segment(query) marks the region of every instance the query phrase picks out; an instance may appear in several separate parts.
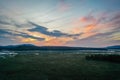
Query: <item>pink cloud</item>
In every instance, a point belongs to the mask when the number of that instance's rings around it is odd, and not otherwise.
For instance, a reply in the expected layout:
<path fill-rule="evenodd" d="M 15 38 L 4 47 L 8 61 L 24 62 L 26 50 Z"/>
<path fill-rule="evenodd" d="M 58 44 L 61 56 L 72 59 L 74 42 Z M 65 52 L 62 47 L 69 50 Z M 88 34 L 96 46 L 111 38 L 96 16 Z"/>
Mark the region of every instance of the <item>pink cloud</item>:
<path fill-rule="evenodd" d="M 80 22 L 95 22 L 96 20 L 94 16 L 84 16 L 86 17 L 81 17 L 80 20 Z"/>
<path fill-rule="evenodd" d="M 67 42 L 66 45 L 75 46 L 89 46 L 87 45 L 91 46 L 95 46 L 97 45 L 99 46 L 114 45 L 119 43 L 120 42 L 119 39 L 120 39 L 118 35 L 120 34 L 119 31 L 120 33 L 120 12 L 114 12 L 112 13 L 102 13 L 95 16 L 96 15 L 92 16 L 89 16 L 91 15 L 80 17 L 79 19 L 75 19 L 77 20 L 72 22 L 74 22 L 74 24 L 72 23 L 74 26 L 75 27 L 71 30 L 74 30 L 74 32 L 80 32 L 83 34 L 81 35 L 74 40 L 72 41 Z M 82 26 L 81 24 L 83 24 L 83 23 L 87 25 Z M 115 34 L 117 35 L 114 35 Z"/>
<path fill-rule="evenodd" d="M 65 0 L 60 0 L 59 2 L 58 9 L 60 12 L 64 12 L 69 10 L 71 6 L 67 3 L 66 4 Z"/>

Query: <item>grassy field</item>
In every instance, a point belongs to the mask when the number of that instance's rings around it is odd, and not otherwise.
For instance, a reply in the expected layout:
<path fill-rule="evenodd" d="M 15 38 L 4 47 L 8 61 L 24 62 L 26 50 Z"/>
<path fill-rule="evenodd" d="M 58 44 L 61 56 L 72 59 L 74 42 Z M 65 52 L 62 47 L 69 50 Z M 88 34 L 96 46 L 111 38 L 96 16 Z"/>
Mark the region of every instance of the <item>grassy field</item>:
<path fill-rule="evenodd" d="M 120 80 L 120 64 L 118 63 L 107 62 L 101 61 L 86 60 L 85 57 L 88 54 L 41 54 L 37 55 L 31 54 L 24 54 L 20 55 L 16 55 L 15 57 L 0 58 L 0 80 Z"/>

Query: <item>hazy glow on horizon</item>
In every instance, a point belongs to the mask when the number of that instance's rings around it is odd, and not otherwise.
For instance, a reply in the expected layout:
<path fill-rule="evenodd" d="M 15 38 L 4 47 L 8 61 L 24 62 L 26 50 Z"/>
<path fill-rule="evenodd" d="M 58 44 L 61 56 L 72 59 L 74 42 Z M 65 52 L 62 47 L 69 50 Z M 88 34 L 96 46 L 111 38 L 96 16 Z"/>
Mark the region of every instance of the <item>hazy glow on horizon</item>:
<path fill-rule="evenodd" d="M 119 45 L 120 43 L 120 0 L 70 0 L 0 0 L 0 45 L 24 44 L 34 44 L 40 46 L 75 46 L 94 47 L 99 47 L 113 45 Z"/>

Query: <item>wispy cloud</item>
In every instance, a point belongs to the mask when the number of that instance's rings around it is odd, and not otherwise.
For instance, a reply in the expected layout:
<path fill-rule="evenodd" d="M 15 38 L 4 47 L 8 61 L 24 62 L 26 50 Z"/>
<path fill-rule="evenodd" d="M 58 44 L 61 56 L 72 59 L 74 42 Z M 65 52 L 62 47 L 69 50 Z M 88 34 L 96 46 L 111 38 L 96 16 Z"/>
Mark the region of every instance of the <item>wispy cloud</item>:
<path fill-rule="evenodd" d="M 48 28 L 41 26 L 32 22 L 28 22 L 31 24 L 34 26 L 35 26 L 35 28 L 29 29 L 28 30 L 28 31 L 35 32 L 39 32 L 46 35 L 51 36 L 58 37 L 65 36 L 66 37 L 77 36 L 81 34 L 72 34 L 64 33 L 58 30 L 48 31 Z"/>
<path fill-rule="evenodd" d="M 76 32 L 77 31 L 83 33 L 83 34 L 78 37 L 76 37 L 78 38 L 74 40 L 69 42 L 68 43 L 72 45 L 78 45 L 76 44 L 81 45 L 82 43 L 86 44 L 83 46 L 87 46 L 89 42 L 91 47 L 92 43 L 94 47 L 94 43 L 96 45 L 107 46 L 105 45 L 115 44 L 119 42 L 120 42 L 120 36 L 119 38 L 120 32 L 120 25 L 119 27 L 120 23 L 119 24 L 120 20 L 119 12 L 115 12 L 117 13 L 108 13 L 105 15 L 100 15 L 96 17 L 94 16 L 89 16 L 80 18 L 79 23 L 80 26 L 83 23 L 85 23 L 85 26 L 80 27 L 78 26 L 73 28 L 75 29 L 77 28 Z M 115 43 L 110 43 L 113 42 Z M 100 41 L 100 45 L 99 43 Z M 83 30 L 80 30 L 81 29 Z"/>
<path fill-rule="evenodd" d="M 65 12 L 69 10 L 71 6 L 69 6 L 71 5 L 67 3 L 66 0 L 59 0 L 58 9 L 60 12 Z"/>
<path fill-rule="evenodd" d="M 6 29 L 8 30 L 0 29 L 0 38 L 4 38 L 9 37 L 11 36 L 11 40 L 13 40 L 14 37 L 15 39 L 18 38 L 22 37 L 21 38 L 29 39 L 33 40 L 31 39 L 36 40 L 43 41 L 44 39 L 45 38 L 36 37 L 23 32 L 15 31 L 10 30 Z"/>
<path fill-rule="evenodd" d="M 96 2 L 85 0 L 45 0 L 47 1 L 42 0 L 42 3 L 41 0 L 31 0 L 28 2 L 22 0 L 20 1 L 15 0 L 17 1 L 12 0 L 8 5 L 8 0 L 3 0 L 1 1 L 0 2 L 0 39 L 0 44 L 4 44 L 6 40 L 6 44 L 15 43 L 30 43 L 38 45 L 71 45 L 86 46 L 91 45 L 89 46 L 94 46 L 98 45 L 100 46 L 112 44 L 119 44 L 120 39 L 119 34 L 120 36 L 120 15 L 118 2 L 120 2 L 120 1 L 116 0 L 115 0 L 108 2 L 103 0 Z M 94 12 L 89 10 L 95 10 Z"/>
<path fill-rule="evenodd" d="M 12 21 L 9 17 L 2 15 L 0 15 L 0 24 L 3 25 L 10 25 Z"/>

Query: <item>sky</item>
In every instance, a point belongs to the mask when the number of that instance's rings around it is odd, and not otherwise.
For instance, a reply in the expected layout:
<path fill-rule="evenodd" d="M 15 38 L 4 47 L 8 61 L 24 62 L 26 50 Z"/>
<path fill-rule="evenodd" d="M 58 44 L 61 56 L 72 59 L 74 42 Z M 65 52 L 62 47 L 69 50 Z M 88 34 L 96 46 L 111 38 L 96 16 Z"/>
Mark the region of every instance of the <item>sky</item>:
<path fill-rule="evenodd" d="M 4 46 L 7 45 L 28 44 L 33 44 L 39 46 L 67 46 L 88 47 L 102 47 L 114 45 L 120 45 L 120 0 L 0 0 L 0 45 Z"/>

